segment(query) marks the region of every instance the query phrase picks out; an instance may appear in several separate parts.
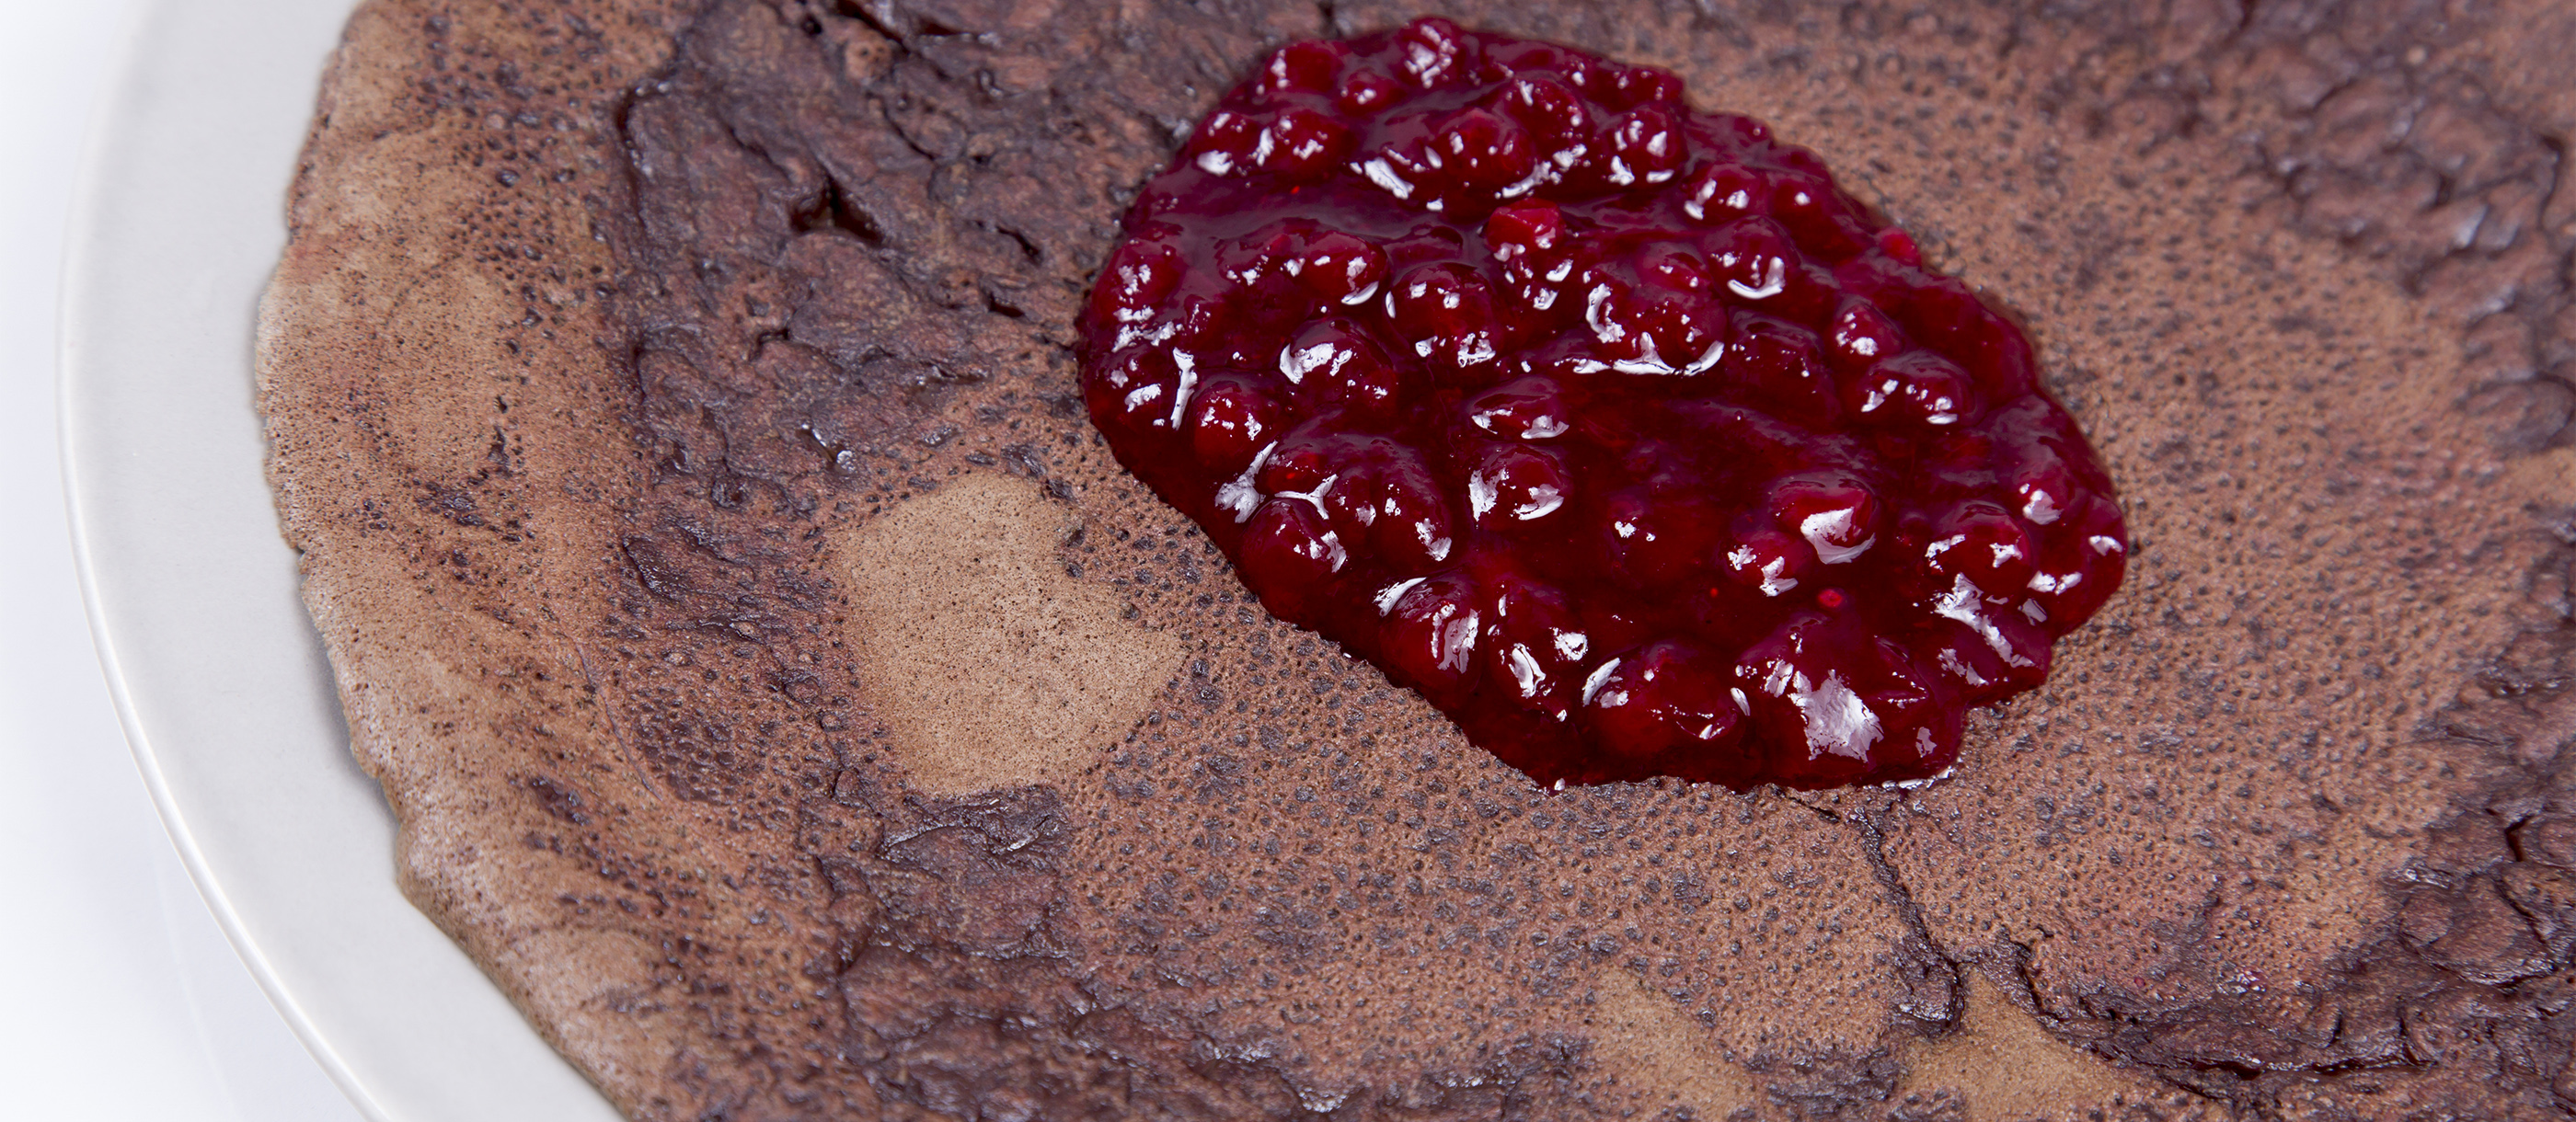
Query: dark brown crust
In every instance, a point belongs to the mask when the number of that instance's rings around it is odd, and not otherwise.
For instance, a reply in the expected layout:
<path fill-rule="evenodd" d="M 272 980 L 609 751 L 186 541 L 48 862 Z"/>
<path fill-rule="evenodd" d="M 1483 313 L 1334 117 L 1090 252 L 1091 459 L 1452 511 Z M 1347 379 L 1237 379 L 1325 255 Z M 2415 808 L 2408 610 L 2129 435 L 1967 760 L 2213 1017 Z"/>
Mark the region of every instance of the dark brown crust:
<path fill-rule="evenodd" d="M 2576 20 L 2545 8 L 2441 14 L 2403 4 L 2191 6 L 2133 25 L 2125 12 L 1465 4 L 1460 19 L 1679 69 L 1700 101 L 1762 116 L 2030 320 L 2063 395 L 2112 462 L 2140 540 L 2130 588 L 2061 651 L 2051 686 L 1977 722 L 1958 778 L 1928 790 L 1799 797 L 1637 784 L 1550 796 L 1466 746 L 1427 707 L 1250 607 L 1200 539 L 1108 462 L 1072 405 L 1071 314 L 1123 201 L 1209 99 L 1272 43 L 1405 19 L 1373 5 L 641 4 L 377 2 L 362 10 L 332 71 L 263 325 L 262 388 L 281 507 L 349 707 L 356 749 L 402 815 L 404 887 L 635 1118 L 1729 1115 L 1951 1117 L 2096 1108 L 2131 1116 L 2541 1117 L 2576 1104 L 2565 1009 L 2576 977 L 2576 830 L 2559 759 L 2576 733 L 2570 597 L 2576 198 L 2559 175 L 2576 103 L 2556 78 Z M 856 548 L 886 506 L 991 476 L 1084 529 L 1057 550 L 1068 596 L 1111 595 L 1184 658 L 1132 732 L 1079 768 L 976 794 L 938 793 L 878 713 L 911 687 L 894 652 L 852 643 Z M 1980 1043 L 2007 1040 L 2049 1078 L 1973 1064 Z M 2031 1022 L 2086 1051 L 2032 1058 Z"/>

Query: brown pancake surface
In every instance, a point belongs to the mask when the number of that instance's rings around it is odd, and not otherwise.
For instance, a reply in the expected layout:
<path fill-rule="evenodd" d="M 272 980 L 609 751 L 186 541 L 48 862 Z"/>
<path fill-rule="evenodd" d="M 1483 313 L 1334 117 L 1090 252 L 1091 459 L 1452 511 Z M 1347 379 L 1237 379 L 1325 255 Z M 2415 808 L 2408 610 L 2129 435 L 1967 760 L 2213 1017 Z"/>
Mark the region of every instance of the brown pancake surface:
<path fill-rule="evenodd" d="M 2561 791 L 2571 700 L 2576 197 L 2559 176 L 2576 105 L 2557 78 L 2576 20 L 2542 5 L 2463 11 L 2390 3 L 2091 9 L 1459 4 L 1457 19 L 1676 69 L 1698 103 L 1762 117 L 2030 324 L 2054 386 L 2110 464 L 2137 540 L 2127 587 L 2059 652 L 2049 686 L 1974 719 L 1957 776 L 1923 790 L 1794 794 L 1652 782 L 1547 793 L 1471 746 L 1421 700 L 1255 606 L 1201 536 L 1114 466 L 1078 409 L 1071 320 L 1128 197 L 1221 89 L 1280 41 L 1386 26 L 1419 13 L 1375 4 L 376 3 L 359 12 L 327 84 L 261 335 L 273 477 L 365 761 L 401 815 L 403 885 L 626 1112 L 640 1119 L 1162 1117 L 2550 1117 L 2576 1102 L 2565 1009 L 2576 989 L 2576 822 Z"/>

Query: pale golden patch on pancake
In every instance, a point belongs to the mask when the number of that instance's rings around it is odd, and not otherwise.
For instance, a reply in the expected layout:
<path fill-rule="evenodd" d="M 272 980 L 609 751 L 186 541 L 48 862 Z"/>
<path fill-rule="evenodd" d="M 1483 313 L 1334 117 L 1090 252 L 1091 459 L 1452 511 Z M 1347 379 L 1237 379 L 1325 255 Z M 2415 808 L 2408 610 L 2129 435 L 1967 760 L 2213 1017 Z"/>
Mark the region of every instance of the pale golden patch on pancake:
<path fill-rule="evenodd" d="M 2576 494 L 2576 447 L 2564 447 L 2510 461 L 2503 469 L 2515 492 L 2535 496 L 2555 494 L 2561 496 Z"/>
<path fill-rule="evenodd" d="M 863 691 L 892 733 L 892 745 L 914 788 L 948 794 L 1047 782 L 1083 768 L 1103 745 L 1142 718 L 1155 693 L 1171 679 L 1183 653 L 1177 639 L 1122 620 L 1123 603 L 1099 586 L 1067 578 L 1055 548 L 1078 523 L 1068 510 L 1049 506 L 1033 484 L 996 475 L 968 475 L 857 527 L 839 547 L 839 571 L 850 594 L 853 646 L 863 661 Z"/>
<path fill-rule="evenodd" d="M 1968 1122 L 2086 1118 L 2102 1108 L 2153 1101 L 2163 1094 L 2162 1087 L 2053 1036 L 1982 974 L 1968 970 L 1966 1007 L 1958 1034 L 1917 1044 L 1907 1056 L 1907 1075 L 1898 1097 L 1948 1089 L 1964 1100 Z"/>
<path fill-rule="evenodd" d="M 1765 1099 L 1748 1071 L 1722 1058 L 1718 1034 L 1694 1022 L 1670 1001 L 1653 991 L 1644 979 L 1625 972 L 1614 972 L 1603 977 L 1590 1027 L 1601 1056 L 1630 1077 L 1650 1079 L 1701 1118 L 1723 1119 L 1749 1107 L 1757 1111 Z"/>

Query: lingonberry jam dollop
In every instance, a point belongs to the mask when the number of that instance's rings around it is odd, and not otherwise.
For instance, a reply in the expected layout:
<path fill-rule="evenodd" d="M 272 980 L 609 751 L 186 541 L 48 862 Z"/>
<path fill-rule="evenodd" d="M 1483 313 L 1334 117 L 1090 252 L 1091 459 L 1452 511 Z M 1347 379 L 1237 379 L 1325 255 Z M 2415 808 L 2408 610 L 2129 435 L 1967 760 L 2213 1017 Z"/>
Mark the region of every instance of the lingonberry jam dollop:
<path fill-rule="evenodd" d="M 1673 74 L 1425 19 L 1387 33 L 1280 48 L 1202 123 L 1171 166 L 1146 184 L 1084 313 L 1084 385 L 1091 415 L 1121 462 L 1208 531 L 1271 612 L 1330 637 L 1436 703 L 1478 744 L 1544 783 L 1670 777 L 1808 788 L 1931 777 L 1955 759 L 1964 710 L 2034 687 L 2048 672 L 2052 641 L 2092 615 L 2123 578 L 2126 530 L 2103 468 L 2067 413 L 2041 389 L 2025 335 L 1960 282 L 1924 269 L 1912 240 L 1837 188 L 1820 160 L 1745 117 L 1693 111 Z"/>

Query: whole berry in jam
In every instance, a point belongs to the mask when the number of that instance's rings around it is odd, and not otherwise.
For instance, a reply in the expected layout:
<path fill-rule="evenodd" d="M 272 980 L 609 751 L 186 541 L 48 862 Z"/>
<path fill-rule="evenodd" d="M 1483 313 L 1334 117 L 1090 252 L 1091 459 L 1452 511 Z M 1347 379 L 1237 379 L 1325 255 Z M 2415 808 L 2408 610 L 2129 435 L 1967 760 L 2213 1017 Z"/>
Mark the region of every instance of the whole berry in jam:
<path fill-rule="evenodd" d="M 2038 685 L 2056 640 L 2091 616 L 2122 581 L 2127 534 L 2107 476 L 2073 421 L 2043 390 L 2023 332 L 1958 281 L 1924 269 L 1913 241 L 1836 187 L 1820 160 L 1745 117 L 1694 111 L 1672 74 L 1426 19 L 1368 37 L 1281 47 L 1221 103 L 1135 204 L 1083 317 L 1084 384 L 1091 415 L 1121 462 L 1204 528 L 1271 612 L 1341 642 L 1450 714 L 1473 741 L 1545 784 L 1671 776 L 1731 784 L 1815 787 L 1928 778 L 1955 760 L 1963 712 Z"/>

